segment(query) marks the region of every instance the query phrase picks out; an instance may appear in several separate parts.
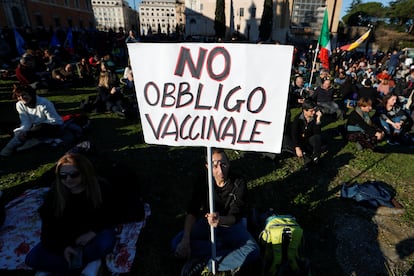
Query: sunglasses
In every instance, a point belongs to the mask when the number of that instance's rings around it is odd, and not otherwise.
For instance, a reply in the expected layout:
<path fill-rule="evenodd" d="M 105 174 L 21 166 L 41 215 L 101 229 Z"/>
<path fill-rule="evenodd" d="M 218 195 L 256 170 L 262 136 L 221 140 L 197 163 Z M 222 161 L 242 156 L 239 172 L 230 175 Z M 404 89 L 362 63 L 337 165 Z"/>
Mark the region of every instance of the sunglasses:
<path fill-rule="evenodd" d="M 64 180 L 68 178 L 66 177 L 70 176 L 71 179 L 76 178 L 80 176 L 80 172 L 78 171 L 73 171 L 75 172 L 65 173 L 59 173 L 59 175 L 60 179 Z"/>

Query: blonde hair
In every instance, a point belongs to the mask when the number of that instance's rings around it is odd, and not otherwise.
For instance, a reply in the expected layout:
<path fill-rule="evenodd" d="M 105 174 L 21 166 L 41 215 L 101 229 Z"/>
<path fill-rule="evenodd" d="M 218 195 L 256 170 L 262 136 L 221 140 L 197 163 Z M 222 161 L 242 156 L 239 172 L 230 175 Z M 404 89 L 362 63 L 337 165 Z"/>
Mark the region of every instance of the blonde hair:
<path fill-rule="evenodd" d="M 54 206 L 54 213 L 56 217 L 60 217 L 62 214 L 66 206 L 67 200 L 70 194 L 70 190 L 63 184 L 59 176 L 60 170 L 62 166 L 67 164 L 72 165 L 76 167 L 80 174 L 81 180 L 81 185 L 85 187 L 86 193 L 87 198 L 91 201 L 94 208 L 98 208 L 102 203 L 102 196 L 100 187 L 99 183 L 99 179 L 97 175 L 94 167 L 90 160 L 84 156 L 80 154 L 74 153 L 68 153 L 63 156 L 58 160 L 55 171 L 56 179 L 54 187 L 55 191 Z"/>
<path fill-rule="evenodd" d="M 107 71 L 105 72 L 101 72 L 99 76 L 98 85 L 99 87 L 103 87 L 108 88 L 110 87 L 110 78 L 109 74 L 111 74 Z"/>

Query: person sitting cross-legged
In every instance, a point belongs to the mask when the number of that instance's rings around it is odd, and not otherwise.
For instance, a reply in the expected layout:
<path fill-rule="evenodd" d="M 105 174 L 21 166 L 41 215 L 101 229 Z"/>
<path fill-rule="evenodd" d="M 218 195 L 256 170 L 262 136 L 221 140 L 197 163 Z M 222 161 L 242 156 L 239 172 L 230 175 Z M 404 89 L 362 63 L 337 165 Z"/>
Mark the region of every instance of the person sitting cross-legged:
<path fill-rule="evenodd" d="M 374 124 L 369 114 L 372 109 L 372 100 L 367 97 L 361 97 L 358 101 L 355 109 L 349 114 L 346 126 L 347 130 L 347 140 L 352 142 L 356 142 L 359 149 L 365 148 L 374 149 L 380 141 L 384 138 L 385 134 L 378 126 Z"/>
<path fill-rule="evenodd" d="M 42 205 L 38 211 L 42 221 L 41 234 L 41 240 L 27 255 L 25 261 L 26 265 L 43 274 L 58 273 L 55 275 L 97 275 L 102 259 L 113 250 L 116 240 L 116 234 L 115 227 L 118 214 L 115 213 L 112 187 L 108 181 L 98 175 L 92 162 L 82 154 L 76 153 L 67 153 L 58 160 L 55 171 L 55 180 Z"/>
<path fill-rule="evenodd" d="M 204 270 L 203 275 L 211 273 L 212 269 L 210 230 L 211 226 L 215 229 L 216 237 L 216 272 L 234 272 L 254 264 L 260 257 L 259 247 L 247 228 L 245 218 L 247 214 L 247 188 L 245 180 L 231 171 L 230 162 L 224 150 L 215 148 L 212 152 L 213 196 L 215 208 L 214 212 L 209 212 L 208 195 L 208 188 L 206 180 L 206 175 L 202 174 L 202 179 L 194 183 L 192 196 L 185 220 L 184 231 L 177 235 L 171 243 L 176 256 L 180 258 L 190 258 L 181 272 L 181 276 L 198 275 Z"/>

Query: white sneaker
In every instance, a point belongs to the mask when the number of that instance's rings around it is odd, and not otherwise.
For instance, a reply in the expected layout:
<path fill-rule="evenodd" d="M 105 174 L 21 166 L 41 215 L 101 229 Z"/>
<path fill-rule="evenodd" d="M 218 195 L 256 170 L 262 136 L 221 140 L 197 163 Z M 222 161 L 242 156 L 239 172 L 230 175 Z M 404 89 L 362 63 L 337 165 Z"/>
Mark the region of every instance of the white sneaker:
<path fill-rule="evenodd" d="M 101 269 L 102 262 L 99 258 L 98 260 L 96 260 L 87 264 L 86 266 L 82 271 L 81 275 L 84 276 L 95 276 L 99 275 L 100 267 Z"/>

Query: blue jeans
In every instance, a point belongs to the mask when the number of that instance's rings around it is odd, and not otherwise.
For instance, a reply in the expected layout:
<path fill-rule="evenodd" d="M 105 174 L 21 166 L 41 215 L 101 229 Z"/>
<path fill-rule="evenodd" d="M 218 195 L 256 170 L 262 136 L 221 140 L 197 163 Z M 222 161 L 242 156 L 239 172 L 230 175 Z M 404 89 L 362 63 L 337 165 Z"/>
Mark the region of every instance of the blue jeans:
<path fill-rule="evenodd" d="M 49 250 L 40 242 L 26 255 L 25 264 L 37 271 L 58 272 L 65 272 L 70 270 L 69 264 L 64 257 L 63 254 L 57 254 Z M 84 246 L 83 251 L 83 266 L 90 262 L 103 258 L 112 251 L 115 244 L 116 238 L 115 230 L 111 228 L 112 229 L 106 229 L 97 234 L 89 243 Z"/>
<path fill-rule="evenodd" d="M 244 223 L 241 220 L 240 222 L 229 227 L 222 227 L 220 226 L 216 228 L 216 265 L 217 271 L 227 271 L 235 269 L 251 263 L 257 260 L 260 256 L 260 252 L 259 247 L 254 239 L 248 231 Z M 191 232 L 191 258 L 211 258 L 210 226 L 205 218 L 203 218 L 196 221 Z M 183 233 L 181 233 L 175 237 L 172 246 L 174 251 L 181 239 Z M 212 260 L 210 259 L 207 265 L 210 271 L 212 271 Z"/>
<path fill-rule="evenodd" d="M 397 67 L 393 65 L 389 65 L 391 66 L 388 66 L 388 74 L 392 76 L 394 76 L 396 68 Z"/>
<path fill-rule="evenodd" d="M 380 118 L 380 122 L 386 134 L 390 135 L 393 134 L 399 135 L 402 130 L 403 129 L 396 129 L 394 128 L 384 120 L 385 119 Z M 394 122 L 399 122 L 401 121 L 401 117 L 399 116 L 392 118 L 393 123 Z"/>

